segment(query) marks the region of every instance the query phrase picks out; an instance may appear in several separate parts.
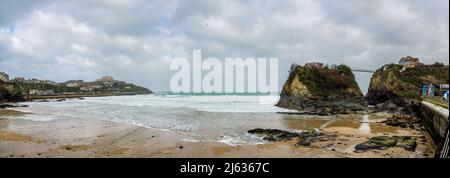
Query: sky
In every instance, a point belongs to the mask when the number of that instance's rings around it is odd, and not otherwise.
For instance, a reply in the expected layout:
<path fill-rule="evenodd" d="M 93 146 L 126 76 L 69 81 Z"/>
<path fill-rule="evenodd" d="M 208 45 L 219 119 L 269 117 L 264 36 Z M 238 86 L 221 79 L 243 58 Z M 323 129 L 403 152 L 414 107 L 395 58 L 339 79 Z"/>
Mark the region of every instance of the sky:
<path fill-rule="evenodd" d="M 178 57 L 192 58 L 192 50 L 202 50 L 202 58 L 215 57 L 219 58 L 232 57 L 275 57 L 279 59 L 279 83 L 282 84 L 288 75 L 289 66 L 293 63 L 302 64 L 308 62 L 317 61 L 329 64 L 346 64 L 353 68 L 376 69 L 387 63 L 395 63 L 402 57 L 407 55 L 418 57 L 425 63 L 443 62 L 448 65 L 449 53 L 449 0 L 378 0 L 374 1 L 360 0 L 280 0 L 231 0 L 227 1 L 195 0 L 172 1 L 162 0 L 77 0 L 58 1 L 48 0 L 37 1 L 31 0 L 0 0 L 0 71 L 6 72 L 12 77 L 48 79 L 60 82 L 73 79 L 93 80 L 105 75 L 144 86 L 155 91 L 169 91 L 170 79 L 175 72 L 169 69 L 171 59 Z M 363 92 L 367 90 L 371 73 L 354 73 Z"/>

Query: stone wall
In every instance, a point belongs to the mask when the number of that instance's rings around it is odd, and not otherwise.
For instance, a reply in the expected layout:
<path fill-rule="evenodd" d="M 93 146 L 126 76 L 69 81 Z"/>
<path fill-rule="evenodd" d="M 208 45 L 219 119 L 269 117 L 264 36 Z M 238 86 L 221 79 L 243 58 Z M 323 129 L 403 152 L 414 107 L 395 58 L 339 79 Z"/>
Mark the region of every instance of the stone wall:
<path fill-rule="evenodd" d="M 432 137 L 437 146 L 438 145 L 439 145 L 445 137 L 446 132 L 448 128 L 449 122 L 449 110 L 432 104 L 428 102 L 424 101 L 422 101 L 420 107 L 420 112 L 424 122 L 424 124 Z"/>

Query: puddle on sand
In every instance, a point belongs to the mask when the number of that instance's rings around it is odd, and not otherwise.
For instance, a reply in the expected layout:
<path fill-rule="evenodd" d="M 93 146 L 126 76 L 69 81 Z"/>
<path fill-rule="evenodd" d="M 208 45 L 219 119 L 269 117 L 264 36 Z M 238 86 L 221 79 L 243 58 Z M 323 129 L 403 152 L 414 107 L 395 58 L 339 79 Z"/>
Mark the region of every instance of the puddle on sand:
<path fill-rule="evenodd" d="M 369 121 L 369 116 L 367 115 L 363 115 L 365 116 L 362 116 L 360 123 L 360 125 L 358 129 L 361 133 L 368 134 L 372 133 L 371 132 L 371 129 Z"/>
<path fill-rule="evenodd" d="M 364 134 L 369 134 L 386 133 L 390 133 L 397 134 L 400 130 L 397 128 L 381 124 L 375 123 L 370 122 L 370 116 L 368 115 L 361 115 L 359 119 L 355 118 L 350 118 L 340 119 L 335 121 L 327 126 L 327 128 L 334 127 L 340 127 L 356 129 L 361 133 Z"/>
<path fill-rule="evenodd" d="M 355 115 L 355 116 L 340 118 L 327 119 L 313 118 L 302 118 L 292 119 L 294 118 L 286 119 L 282 119 L 282 125 L 290 129 L 297 130 L 308 130 L 328 128 L 347 128 L 354 129 L 363 134 L 391 133 L 396 134 L 399 132 L 399 129 L 394 127 L 389 126 L 377 123 L 370 122 L 370 115 Z"/>
<path fill-rule="evenodd" d="M 309 118 L 305 119 L 283 119 L 282 122 L 283 126 L 289 129 L 296 130 L 313 130 L 319 128 L 320 128 L 327 123 L 331 121 L 330 120 L 320 119 L 314 119 Z"/>

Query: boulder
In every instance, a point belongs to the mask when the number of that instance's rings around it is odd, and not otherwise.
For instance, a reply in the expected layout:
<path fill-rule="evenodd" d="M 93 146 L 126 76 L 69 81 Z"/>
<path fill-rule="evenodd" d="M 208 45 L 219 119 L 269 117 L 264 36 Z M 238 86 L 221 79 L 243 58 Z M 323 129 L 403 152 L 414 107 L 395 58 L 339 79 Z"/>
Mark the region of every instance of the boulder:
<path fill-rule="evenodd" d="M 322 67 L 310 67 L 310 65 L 301 66 L 299 65 L 293 64 L 288 78 L 283 87 L 277 106 L 284 108 L 296 110 L 305 113 L 320 115 L 347 114 L 357 113 L 366 110 L 367 104 L 350 68 L 344 65 L 329 68 L 328 66 Z"/>
<path fill-rule="evenodd" d="M 385 150 L 392 147 L 399 147 L 411 152 L 415 151 L 417 144 L 414 137 L 408 136 L 391 136 L 393 137 L 387 136 L 379 136 L 371 138 L 369 140 L 363 143 L 359 144 L 355 146 L 355 152 L 364 152 L 370 150 Z"/>
<path fill-rule="evenodd" d="M 383 121 L 384 124 L 391 126 L 405 128 L 418 129 L 420 126 L 422 122 L 420 118 L 410 115 L 393 115 L 392 117 L 387 119 L 388 120 Z"/>
<path fill-rule="evenodd" d="M 309 146 L 314 142 L 318 142 L 332 140 L 336 138 L 336 135 L 331 135 L 316 131 L 306 131 L 298 133 L 296 132 L 292 132 L 276 129 L 266 129 L 256 128 L 258 129 L 253 129 L 248 131 L 248 133 L 262 135 L 264 135 L 263 139 L 269 141 L 286 141 L 290 140 L 297 139 L 297 146 Z"/>

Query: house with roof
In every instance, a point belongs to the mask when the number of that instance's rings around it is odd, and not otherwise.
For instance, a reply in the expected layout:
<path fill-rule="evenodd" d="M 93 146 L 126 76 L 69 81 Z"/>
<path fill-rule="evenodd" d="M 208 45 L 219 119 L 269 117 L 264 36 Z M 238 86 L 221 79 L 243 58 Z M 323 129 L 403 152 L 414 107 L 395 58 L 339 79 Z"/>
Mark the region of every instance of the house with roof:
<path fill-rule="evenodd" d="M 305 67 L 311 68 L 322 69 L 324 66 L 324 64 L 319 62 L 310 62 L 312 63 L 307 63 L 306 62 Z"/>
<path fill-rule="evenodd" d="M 15 77 L 12 81 L 20 83 L 24 83 L 25 79 L 24 77 Z"/>
<path fill-rule="evenodd" d="M 417 66 L 421 65 L 419 58 L 416 58 L 409 56 L 405 57 L 402 57 L 399 62 L 400 65 L 402 65 L 406 68 L 413 68 Z"/>

